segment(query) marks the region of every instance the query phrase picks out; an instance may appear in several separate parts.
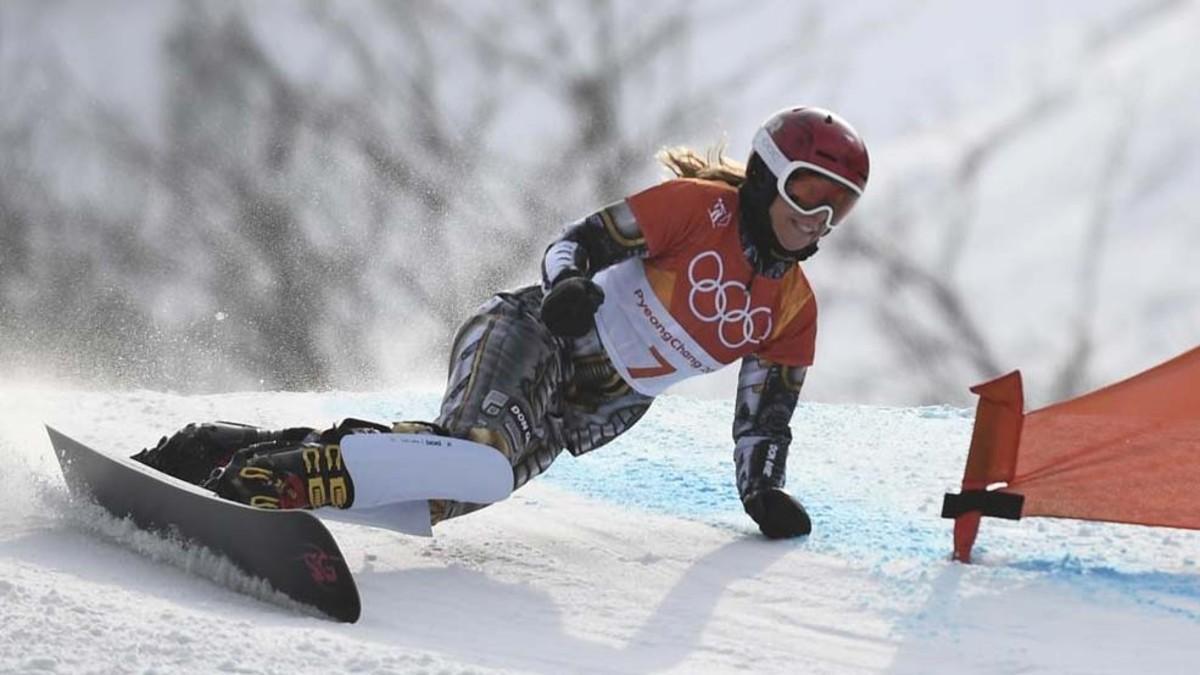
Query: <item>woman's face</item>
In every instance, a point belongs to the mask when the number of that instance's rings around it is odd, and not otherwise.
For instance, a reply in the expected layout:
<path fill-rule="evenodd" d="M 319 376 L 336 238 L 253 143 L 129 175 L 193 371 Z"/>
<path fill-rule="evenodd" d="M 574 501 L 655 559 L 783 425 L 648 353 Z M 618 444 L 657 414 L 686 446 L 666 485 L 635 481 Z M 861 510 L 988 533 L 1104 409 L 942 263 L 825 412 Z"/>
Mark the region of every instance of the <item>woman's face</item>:
<path fill-rule="evenodd" d="M 832 226 L 838 222 L 852 206 L 857 197 L 844 186 L 824 176 L 810 172 L 798 171 L 786 184 L 786 189 L 793 202 L 804 207 L 808 214 L 796 209 L 777 194 L 771 204 L 768 213 L 775 236 L 782 247 L 789 251 L 798 251 L 808 247 L 830 231 Z"/>

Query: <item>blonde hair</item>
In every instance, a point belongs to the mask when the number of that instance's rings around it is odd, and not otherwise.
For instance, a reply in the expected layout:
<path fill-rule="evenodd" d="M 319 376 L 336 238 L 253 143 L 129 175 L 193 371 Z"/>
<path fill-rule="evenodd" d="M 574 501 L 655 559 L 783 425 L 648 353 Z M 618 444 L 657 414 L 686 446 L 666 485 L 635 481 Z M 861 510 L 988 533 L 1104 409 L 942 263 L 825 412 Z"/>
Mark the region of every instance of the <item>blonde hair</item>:
<path fill-rule="evenodd" d="M 656 158 L 677 177 L 719 181 L 738 188 L 745 180 L 746 169 L 744 165 L 728 158 L 724 155 L 725 145 L 721 143 L 708 149 L 703 155 L 690 148 L 681 146 L 664 148 L 656 154 Z"/>

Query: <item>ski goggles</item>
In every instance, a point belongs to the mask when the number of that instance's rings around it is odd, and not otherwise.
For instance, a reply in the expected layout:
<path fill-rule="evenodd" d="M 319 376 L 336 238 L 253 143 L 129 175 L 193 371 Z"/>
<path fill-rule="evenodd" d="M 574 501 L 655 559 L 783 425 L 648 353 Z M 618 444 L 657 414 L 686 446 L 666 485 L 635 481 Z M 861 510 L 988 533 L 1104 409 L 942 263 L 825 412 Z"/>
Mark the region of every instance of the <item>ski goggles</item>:
<path fill-rule="evenodd" d="M 792 209 L 805 216 L 820 216 L 824 218 L 823 235 L 841 221 L 861 197 L 862 191 L 858 186 L 834 172 L 811 162 L 788 160 L 765 129 L 760 129 L 753 140 L 753 146 L 768 167 L 777 177 L 777 193 Z"/>

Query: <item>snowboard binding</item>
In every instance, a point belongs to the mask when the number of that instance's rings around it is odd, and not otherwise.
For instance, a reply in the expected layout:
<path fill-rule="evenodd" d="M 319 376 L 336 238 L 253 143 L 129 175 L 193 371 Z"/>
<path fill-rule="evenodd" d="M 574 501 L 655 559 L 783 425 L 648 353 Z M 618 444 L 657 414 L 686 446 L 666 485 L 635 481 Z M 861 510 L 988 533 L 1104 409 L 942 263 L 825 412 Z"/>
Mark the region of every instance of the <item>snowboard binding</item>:
<path fill-rule="evenodd" d="M 308 428 L 300 438 L 283 431 L 278 439 L 252 445 L 236 451 L 225 465 L 213 473 L 203 486 L 223 498 L 266 509 L 311 509 L 326 506 L 349 509 L 354 499 L 353 481 L 343 462 L 339 443 L 346 435 L 358 433 L 385 433 L 392 430 L 389 426 L 348 417 L 337 425 L 318 433 Z"/>
<path fill-rule="evenodd" d="M 248 447 L 235 453 L 227 465 L 214 474 L 203 486 L 223 498 L 266 509 L 310 509 L 325 506 L 348 508 L 352 505 L 354 496 L 353 482 L 342 460 L 340 446 L 335 443 L 306 442 L 302 443 L 271 442 Z"/>

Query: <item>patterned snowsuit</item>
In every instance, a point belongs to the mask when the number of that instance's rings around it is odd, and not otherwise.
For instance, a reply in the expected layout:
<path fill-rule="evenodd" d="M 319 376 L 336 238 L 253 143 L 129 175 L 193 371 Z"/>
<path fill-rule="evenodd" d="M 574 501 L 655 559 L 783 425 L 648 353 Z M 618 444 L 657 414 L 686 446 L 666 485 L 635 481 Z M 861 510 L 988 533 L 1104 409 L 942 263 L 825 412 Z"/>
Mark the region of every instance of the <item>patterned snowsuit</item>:
<path fill-rule="evenodd" d="M 758 250 L 740 222 L 737 190 L 722 183 L 683 179 L 668 181 L 604 209 L 572 225 L 547 249 L 543 264 L 543 284 L 496 295 L 460 328 L 452 346 L 447 387 L 437 421 L 453 434 L 497 447 L 513 464 L 515 488 L 544 471 L 564 448 L 576 456 L 598 448 L 632 427 L 647 411 L 655 395 L 676 382 L 741 360 L 733 433 L 739 495 L 767 486 L 783 487 L 792 413 L 815 347 L 816 303 L 804 274 L 794 261 L 775 259 Z M 564 275 L 587 275 L 607 293 L 594 329 L 579 339 L 554 337 L 541 320 L 542 294 Z M 476 510 L 479 505 L 451 502 L 433 502 L 434 522 Z"/>

